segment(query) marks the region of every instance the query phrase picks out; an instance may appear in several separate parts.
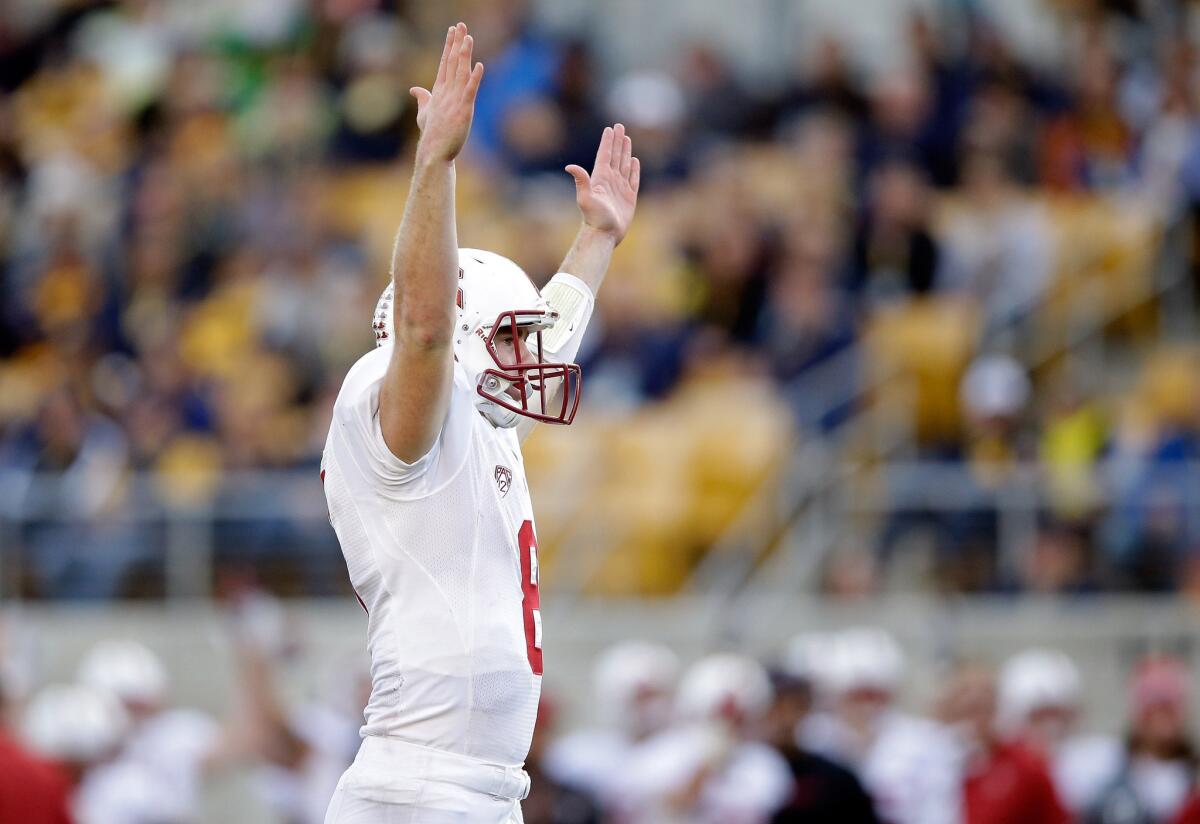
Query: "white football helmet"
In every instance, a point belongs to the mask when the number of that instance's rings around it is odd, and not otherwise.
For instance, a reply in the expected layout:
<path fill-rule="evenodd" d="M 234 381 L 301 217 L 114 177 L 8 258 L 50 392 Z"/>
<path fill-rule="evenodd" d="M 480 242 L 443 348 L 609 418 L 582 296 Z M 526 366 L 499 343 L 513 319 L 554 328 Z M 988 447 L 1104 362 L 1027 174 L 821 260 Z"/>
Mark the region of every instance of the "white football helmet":
<path fill-rule="evenodd" d="M 460 249 L 454 351 L 455 359 L 464 366 L 476 385 L 478 410 L 497 428 L 512 428 L 524 417 L 548 423 L 571 424 L 578 407 L 581 384 L 580 366 L 573 363 L 553 363 L 544 359 L 542 332 L 552 328 L 558 319 L 527 274 L 514 262 L 498 254 L 474 249 Z M 377 346 L 385 346 L 394 340 L 394 285 L 390 281 L 377 303 L 373 324 Z M 493 342 L 500 331 L 513 328 L 530 333 L 526 345 L 533 359 L 525 362 L 505 362 Z"/>
<path fill-rule="evenodd" d="M 673 694 L 679 670 L 679 660 L 674 652 L 662 644 L 637 640 L 625 640 L 608 647 L 596 660 L 593 671 L 596 701 L 607 724 L 617 726 L 634 735 L 641 736 L 658 730 L 669 721 Z"/>
<path fill-rule="evenodd" d="M 1079 706 L 1081 684 L 1080 675 L 1073 661 L 1065 654 L 1059 651 L 1032 647 L 1015 655 L 1003 665 L 998 682 L 998 720 L 1007 731 L 1015 731 L 1029 722 L 1034 714 L 1040 710 L 1055 710 L 1072 714 Z"/>
<path fill-rule="evenodd" d="M 790 677 L 810 682 L 814 687 L 827 688 L 829 684 L 829 669 L 835 637 L 827 633 L 807 632 L 798 634 L 790 639 L 784 649 L 779 662 L 781 670 Z"/>
<path fill-rule="evenodd" d="M 129 729 L 129 718 L 116 696 L 102 689 L 82 684 L 53 684 L 43 688 L 35 695 L 26 709 L 23 721 L 24 738 L 36 752 L 56 760 L 84 764 L 107 757 L 117 749 Z"/>
<path fill-rule="evenodd" d="M 866 689 L 894 695 L 900 685 L 904 669 L 903 653 L 891 634 L 881 629 L 869 627 L 844 629 L 834 637 L 831 650 L 831 659 L 828 663 L 828 678 L 830 689 L 837 694 Z"/>
<path fill-rule="evenodd" d="M 158 656 L 141 643 L 130 640 L 111 639 L 99 642 L 91 649 L 80 663 L 78 671 L 78 681 L 84 685 L 111 693 L 128 706 L 133 705 L 156 707 L 163 705 L 167 699 L 168 681 L 166 670 Z"/>
<path fill-rule="evenodd" d="M 734 723 L 742 723 L 759 719 L 767 710 L 773 697 L 773 690 L 766 670 L 754 659 L 731 653 L 719 653 L 707 656 L 694 663 L 683 675 L 678 690 L 677 711 L 680 718 L 695 721 L 724 721 Z"/>

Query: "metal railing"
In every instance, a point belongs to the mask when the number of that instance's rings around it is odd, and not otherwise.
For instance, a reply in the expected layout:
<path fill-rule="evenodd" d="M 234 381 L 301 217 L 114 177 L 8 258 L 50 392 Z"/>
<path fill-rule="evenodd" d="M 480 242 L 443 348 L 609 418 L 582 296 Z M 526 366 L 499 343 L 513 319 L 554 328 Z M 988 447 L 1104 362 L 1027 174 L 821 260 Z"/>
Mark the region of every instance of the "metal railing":
<path fill-rule="evenodd" d="M 0 471 L 0 598 L 11 601 L 30 594 L 48 597 L 93 598 L 124 596 L 178 599 L 201 598 L 212 595 L 218 565 L 241 569 L 247 574 L 290 578 L 297 590 L 312 594 L 329 594 L 345 590 L 345 572 L 336 538 L 331 528 L 318 474 L 311 470 L 236 472 L 222 474 L 203 496 L 182 497 L 174 484 L 151 472 L 121 474 L 101 505 L 81 502 L 69 475 Z"/>
<path fill-rule="evenodd" d="M 874 446 L 872 463 L 886 463 L 912 451 L 913 409 L 911 404 L 890 410 L 891 418 L 881 418 L 870 405 L 860 403 L 897 376 L 894 371 L 860 369 L 864 377 L 847 396 L 832 396 L 825 388 L 829 376 L 866 357 L 859 344 L 798 377 L 785 391 L 794 396 L 823 399 L 820 405 L 808 407 L 809 424 L 842 408 L 853 410 L 834 429 L 820 434 L 823 444 L 799 441 L 782 490 L 766 485 L 744 505 L 746 515 L 759 512 L 775 513 L 775 522 L 752 533 L 759 540 L 747 542 L 743 518 L 735 519 L 693 578 L 692 590 L 717 590 L 732 599 L 745 590 L 750 598 L 761 592 L 795 592 L 811 586 L 818 569 L 844 532 L 844 525 L 831 520 L 829 513 L 838 499 L 852 494 L 852 485 L 868 468 L 863 464 L 838 460 L 839 445 L 866 437 Z M 1163 339 L 1194 338 L 1197 327 L 1196 302 L 1188 265 L 1192 234 L 1190 224 L 1180 221 L 1164 229 L 1151 274 L 1144 288 L 1126 291 L 1120 301 L 1112 301 L 1093 289 L 1080 293 L 1063 325 L 1031 336 L 1027 318 L 1014 318 L 995 328 L 981 330 L 980 348 L 1008 350 L 1032 371 L 1068 354 L 1103 369 L 1109 358 L 1103 334 L 1115 321 L 1151 303 L 1161 307 Z"/>
<path fill-rule="evenodd" d="M 756 592 L 793 593 L 810 587 L 827 557 L 852 536 L 858 548 L 888 555 L 905 524 L 950 531 L 965 513 L 987 521 L 984 538 L 1001 570 L 1016 571 L 1045 514 L 1065 508 L 1059 483 L 1067 471 L 1075 489 L 1087 489 L 1085 509 L 1095 530 L 1097 548 L 1117 561 L 1148 541 L 1188 548 L 1200 540 L 1200 462 L 1155 462 L 1145 458 L 1116 457 L 1089 467 L 1068 468 L 1029 462 L 1003 466 L 985 481 L 970 463 L 898 460 L 867 466 L 837 462 L 834 452 L 809 445 L 801 450 L 805 475 L 792 480 L 806 489 L 801 510 L 788 510 L 794 499 L 761 495 L 744 510 L 729 531 L 742 534 L 746 547 L 714 546 L 694 577 L 690 595 L 730 599 L 753 572 L 759 576 Z M 174 502 L 156 475 L 130 474 L 117 501 L 100 512 L 85 513 L 72 508 L 62 476 L 0 473 L 0 599 L 15 600 L 27 595 L 70 598 L 145 597 L 181 600 L 211 597 L 221 570 L 253 575 L 279 588 L 306 595 L 349 594 L 340 548 L 328 522 L 320 481 L 308 470 L 228 474 L 203 504 Z M 780 549 L 758 569 L 761 547 L 774 543 Z M 605 543 L 597 540 L 584 554 L 603 551 Z M 557 595 L 570 596 L 572 587 L 562 586 Z"/>

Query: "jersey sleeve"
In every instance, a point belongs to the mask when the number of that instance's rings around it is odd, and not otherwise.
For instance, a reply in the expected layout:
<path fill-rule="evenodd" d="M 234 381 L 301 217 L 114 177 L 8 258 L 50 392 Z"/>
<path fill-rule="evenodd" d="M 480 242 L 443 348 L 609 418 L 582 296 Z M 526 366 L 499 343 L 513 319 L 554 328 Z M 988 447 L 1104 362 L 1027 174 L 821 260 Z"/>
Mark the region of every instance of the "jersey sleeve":
<path fill-rule="evenodd" d="M 427 453 L 416 461 L 408 463 L 394 455 L 385 442 L 381 427 L 379 409 L 380 391 L 387 369 L 392 347 L 381 347 L 363 356 L 350 370 L 335 404 L 327 450 L 332 450 L 344 474 L 352 472 L 370 486 L 403 491 L 405 497 L 420 495 L 437 487 L 461 466 L 467 454 L 475 412 L 471 387 L 462 368 L 455 364 L 450 402 L 438 437 Z"/>

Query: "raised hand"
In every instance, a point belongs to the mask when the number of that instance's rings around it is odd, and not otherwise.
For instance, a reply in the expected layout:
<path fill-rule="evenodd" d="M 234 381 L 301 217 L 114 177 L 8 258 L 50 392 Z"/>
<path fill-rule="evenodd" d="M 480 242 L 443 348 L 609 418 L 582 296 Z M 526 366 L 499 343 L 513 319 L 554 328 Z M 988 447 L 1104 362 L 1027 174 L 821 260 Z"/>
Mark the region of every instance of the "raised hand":
<path fill-rule="evenodd" d="M 418 102 L 417 123 L 421 133 L 417 148 L 417 160 L 452 161 L 460 153 L 468 137 L 472 123 L 476 96 L 484 71 L 483 63 L 472 64 L 473 39 L 468 33 L 466 25 L 461 22 L 448 30 L 435 81 L 431 90 L 415 86 L 409 90 Z"/>
<path fill-rule="evenodd" d="M 635 210 L 640 180 L 640 162 L 632 153 L 632 140 L 626 135 L 624 126 L 619 123 L 613 127 L 605 127 L 591 175 L 581 167 L 573 164 L 566 167 L 566 171 L 574 178 L 578 205 L 585 225 L 595 230 L 610 235 L 616 244 L 620 242 L 628 230 Z"/>

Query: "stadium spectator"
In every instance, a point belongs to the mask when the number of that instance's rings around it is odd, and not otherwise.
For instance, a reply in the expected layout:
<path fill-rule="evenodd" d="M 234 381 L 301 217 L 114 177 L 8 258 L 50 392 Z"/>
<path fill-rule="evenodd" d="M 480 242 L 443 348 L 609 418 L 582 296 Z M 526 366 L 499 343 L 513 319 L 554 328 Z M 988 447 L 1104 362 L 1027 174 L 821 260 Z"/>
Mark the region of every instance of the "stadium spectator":
<path fill-rule="evenodd" d="M 562 58 L 559 46 L 553 39 L 539 30 L 529 0 L 506 0 L 479 9 L 480 17 L 475 23 L 481 45 L 480 59 L 485 60 L 488 67 L 488 83 L 483 85 L 476 103 L 472 147 L 485 156 L 495 156 L 502 148 L 505 131 L 511 127 L 510 119 L 521 105 L 550 93 Z"/>
<path fill-rule="evenodd" d="M 940 232 L 945 245 L 946 261 L 939 288 L 971 296 L 984 307 L 987 331 L 993 332 L 1025 322 L 1049 286 L 1053 247 L 1048 228 L 1049 222 L 1041 206 L 1027 197 L 1020 191 L 1004 158 L 992 150 L 971 148 L 962 161 L 962 199 L 945 217 Z"/>
<path fill-rule="evenodd" d="M 844 44 L 834 36 L 822 37 L 815 48 L 803 54 L 803 58 L 797 61 L 784 89 L 774 102 L 776 124 L 785 125 L 796 118 L 811 114 L 813 110 L 825 110 L 837 113 L 851 122 L 861 122 L 865 117 L 869 105 Z"/>
<path fill-rule="evenodd" d="M 604 104 L 611 117 L 623 120 L 628 126 L 632 138 L 638 141 L 639 157 L 643 162 L 643 185 L 651 191 L 676 186 L 692 172 L 684 131 L 688 114 L 684 93 L 675 77 L 663 72 L 638 71 L 619 78 L 611 85 Z"/>
<path fill-rule="evenodd" d="M 565 192 L 540 180 L 584 152 L 597 120 L 613 114 L 628 124 L 644 158 L 645 228 L 615 265 L 614 300 L 584 348 L 602 420 L 667 399 L 691 363 L 730 356 L 773 378 L 802 432 L 840 433 L 847 423 L 901 433 L 906 415 L 880 377 L 894 364 L 918 375 L 910 448 L 955 441 L 961 419 L 947 388 L 981 346 L 1009 350 L 1028 368 L 1036 398 L 1054 398 L 1065 379 L 1037 359 L 1054 350 L 1104 369 L 1082 334 L 1100 322 L 1112 350 L 1138 354 L 1166 333 L 1150 316 L 1190 311 L 1186 301 L 1160 295 L 1159 262 L 1187 254 L 1174 231 L 1192 220 L 1198 164 L 1193 52 L 1184 6 L 1131 14 L 1131 4 L 1047 4 L 1061 49 L 1031 49 L 1006 16 L 986 4 L 911 17 L 887 66 L 835 26 L 804 33 L 772 75 L 706 34 L 650 68 L 625 65 L 603 29 L 571 29 L 569 15 L 541 18 L 538 4 L 512 0 L 476 10 L 489 71 L 475 128 L 479 155 L 463 168 L 463 235 L 512 252 L 539 280 L 549 275 Z M 369 341 L 361 327 L 392 241 L 382 226 L 403 200 L 395 164 L 413 137 L 406 78 L 430 59 L 434 13 L 412 4 L 282 2 L 220 14 L 182 14 L 176 4 L 54 2 L 32 3 L 0 22 L 4 101 L 0 109 L 0 467 L 25 489 L 35 470 L 70 471 L 80 456 L 104 454 L 109 472 L 86 507 L 68 493 L 6 496 L 22 561 L 21 592 L 41 597 L 159 596 L 165 587 L 158 529 L 139 515 L 233 507 L 232 471 L 312 468 L 335 377 Z M 1098 385 L 1069 404 L 1120 421 L 1106 450 L 1104 425 L 1089 435 L 1069 409 L 1034 422 L 1033 437 L 1054 435 L 1056 463 L 1077 447 L 1087 454 L 1065 483 L 1094 497 L 1054 501 L 1052 509 L 1096 545 L 1071 592 L 1092 588 L 1173 589 L 1183 576 L 1197 532 L 1159 478 L 1168 464 L 1195 456 L 1195 420 L 1149 413 L 1158 431 L 1150 444 L 1129 442 L 1123 398 Z M 256 522 L 216 522 L 217 563 L 270 562 L 277 589 L 329 593 L 330 536 L 264 511 L 276 497 L 239 488 Z M 1144 470 L 1108 486 L 1095 477 L 1133 452 Z M 927 575 L 922 584 L 974 590 L 980 582 Z M 663 272 L 662 289 L 646 295 L 638 272 Z M 985 586 L 1030 586 L 1009 570 Z"/>
<path fill-rule="evenodd" d="M 927 293 L 939 277 L 942 253 L 930 226 L 930 193 L 920 171 L 911 164 L 900 161 L 888 161 L 873 172 L 868 183 L 865 210 L 855 237 L 848 286 L 867 307 L 882 305 L 918 294 Z"/>
<path fill-rule="evenodd" d="M 555 175 L 554 180 L 566 164 L 587 162 L 593 154 L 593 135 L 604 127 L 597 94 L 594 60 L 586 43 L 578 41 L 565 45 L 550 85 L 544 94 L 530 94 L 513 103 L 502 124 L 501 149 L 505 166 L 524 178 Z"/>
<path fill-rule="evenodd" d="M 151 552 L 142 536 L 121 517 L 128 502 L 119 482 L 128 467 L 129 449 L 126 435 L 112 420 L 84 406 L 70 386 L 62 386 L 47 395 L 35 421 L 12 438 L 0 452 L 0 467 L 20 473 L 53 472 L 75 481 L 51 487 L 28 487 L 31 521 L 27 534 L 26 555 L 37 590 L 51 596 L 109 598 L 120 594 L 124 574 L 137 560 L 146 560 Z"/>

